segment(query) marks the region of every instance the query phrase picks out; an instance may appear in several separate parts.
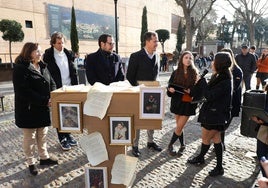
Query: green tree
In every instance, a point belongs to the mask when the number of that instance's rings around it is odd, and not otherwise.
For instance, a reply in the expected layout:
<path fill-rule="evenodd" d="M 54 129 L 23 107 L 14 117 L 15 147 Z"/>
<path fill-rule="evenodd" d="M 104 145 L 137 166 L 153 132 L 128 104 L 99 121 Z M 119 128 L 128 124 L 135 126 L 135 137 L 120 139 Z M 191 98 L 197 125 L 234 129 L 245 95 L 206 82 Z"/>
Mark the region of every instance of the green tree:
<path fill-rule="evenodd" d="M 144 6 L 142 16 L 142 21 L 141 34 L 140 38 L 141 44 L 141 48 L 143 48 L 145 44 L 143 43 L 146 41 L 143 41 L 143 37 L 146 32 L 148 32 L 148 28 L 147 17 L 147 10 L 146 6 Z"/>
<path fill-rule="evenodd" d="M 10 60 L 11 66 L 13 69 L 13 65 L 11 53 L 11 43 L 14 42 L 21 42 L 24 38 L 24 31 L 23 33 L 21 24 L 14 20 L 12 20 L 4 19 L 0 21 L 0 31 L 3 32 L 3 37 L 2 35 L 3 40 L 8 41 L 9 41 L 9 48 Z"/>
<path fill-rule="evenodd" d="M 181 19 L 178 26 L 177 35 L 177 37 L 176 50 L 175 50 L 179 55 L 182 50 L 182 44 L 185 43 L 185 34 L 186 36 L 185 30 L 185 26 L 182 26 L 182 24 Z"/>
<path fill-rule="evenodd" d="M 168 30 L 164 29 L 160 29 L 155 31 L 158 35 L 158 39 L 161 44 L 162 48 L 162 52 L 165 53 L 164 49 L 164 45 L 165 41 L 169 39 L 170 37 L 170 32 Z"/>
<path fill-rule="evenodd" d="M 71 29 L 70 33 L 71 45 L 71 49 L 74 53 L 78 53 L 79 51 L 79 47 L 78 34 L 76 24 L 76 17 L 75 13 L 74 6 L 72 6 L 71 19 Z"/>
<path fill-rule="evenodd" d="M 250 44 L 252 45 L 255 44 L 255 25 L 263 16 L 267 15 L 268 11 L 268 5 L 266 2 L 257 0 L 227 0 L 227 1 L 231 6 L 232 8 L 236 10 L 243 20 L 247 25 L 248 28 Z"/>

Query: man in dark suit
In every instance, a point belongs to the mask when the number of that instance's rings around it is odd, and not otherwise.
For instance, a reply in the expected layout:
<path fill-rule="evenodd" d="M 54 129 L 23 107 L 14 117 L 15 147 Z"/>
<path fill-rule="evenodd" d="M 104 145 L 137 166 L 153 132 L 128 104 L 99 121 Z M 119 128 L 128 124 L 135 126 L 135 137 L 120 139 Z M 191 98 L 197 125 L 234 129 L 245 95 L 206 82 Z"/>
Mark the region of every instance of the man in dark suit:
<path fill-rule="evenodd" d="M 108 34 L 103 34 L 99 37 L 98 41 L 99 49 L 94 53 L 89 54 L 86 59 L 86 74 L 88 82 L 92 85 L 96 82 L 99 82 L 108 85 L 113 82 L 122 81 L 124 80 L 124 73 L 122 63 L 121 63 L 119 55 L 113 52 L 114 43 L 113 40 L 112 36 Z"/>
<path fill-rule="evenodd" d="M 51 47 L 45 50 L 45 52 L 43 58 L 44 62 L 47 63 L 47 67 L 52 77 L 56 84 L 56 88 L 60 88 L 64 85 L 76 85 L 78 84 L 77 73 L 73 63 L 74 58 L 72 55 L 64 46 L 66 40 L 64 35 L 60 32 L 56 32 L 52 34 L 50 42 Z M 58 132 L 58 128 L 57 130 L 59 141 L 63 150 L 70 150 L 72 146 L 76 146 L 78 142 L 74 139 L 70 133 L 62 133 Z"/>
<path fill-rule="evenodd" d="M 145 44 L 143 48 L 141 50 L 131 54 L 127 71 L 127 73 L 126 77 L 130 83 L 134 86 L 138 86 L 138 81 L 155 81 L 157 77 L 158 73 L 158 61 L 157 56 L 155 53 L 157 47 L 158 37 L 156 33 L 152 32 L 148 32 L 144 34 L 144 40 L 143 40 Z M 153 137 L 154 131 L 152 130 L 147 130 L 148 138 L 147 147 L 150 149 L 157 151 L 161 151 L 162 149 L 153 141 Z M 140 156 L 140 152 L 138 149 L 138 145 L 140 134 L 140 130 L 136 130 L 136 137 L 134 140 L 133 148 L 132 153 L 135 157 L 139 157 Z"/>

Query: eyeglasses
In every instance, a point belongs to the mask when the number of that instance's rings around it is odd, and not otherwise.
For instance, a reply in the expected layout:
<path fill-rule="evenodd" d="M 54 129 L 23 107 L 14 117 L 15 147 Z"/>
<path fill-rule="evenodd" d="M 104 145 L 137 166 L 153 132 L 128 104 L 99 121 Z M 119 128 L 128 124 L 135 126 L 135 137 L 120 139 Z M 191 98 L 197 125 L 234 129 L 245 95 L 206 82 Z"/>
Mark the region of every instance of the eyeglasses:
<path fill-rule="evenodd" d="M 113 44 L 114 46 L 114 42 L 105 42 L 108 44 L 112 46 Z"/>

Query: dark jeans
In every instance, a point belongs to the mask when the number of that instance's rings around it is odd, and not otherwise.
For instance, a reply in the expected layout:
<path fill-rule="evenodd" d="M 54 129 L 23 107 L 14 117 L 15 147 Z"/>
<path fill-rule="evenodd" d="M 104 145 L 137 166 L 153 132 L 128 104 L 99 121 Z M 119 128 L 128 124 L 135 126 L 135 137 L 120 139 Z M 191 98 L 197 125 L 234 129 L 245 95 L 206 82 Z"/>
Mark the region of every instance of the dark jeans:
<path fill-rule="evenodd" d="M 59 141 L 61 142 L 62 140 L 69 137 L 70 135 L 70 133 L 60 133 L 58 130 L 59 129 L 56 129 L 57 131 Z"/>
<path fill-rule="evenodd" d="M 244 80 L 246 90 L 250 90 L 251 88 L 250 83 L 251 85 L 251 82 L 252 74 L 247 74 L 249 75 L 244 75 L 243 78 L 243 82 Z"/>
<path fill-rule="evenodd" d="M 257 155 L 259 162 L 261 158 L 261 157 L 266 156 L 264 157 L 268 158 L 268 145 L 265 144 L 257 139 Z M 261 170 L 263 177 L 268 177 L 268 174 L 266 175 L 264 170 L 261 165 Z"/>

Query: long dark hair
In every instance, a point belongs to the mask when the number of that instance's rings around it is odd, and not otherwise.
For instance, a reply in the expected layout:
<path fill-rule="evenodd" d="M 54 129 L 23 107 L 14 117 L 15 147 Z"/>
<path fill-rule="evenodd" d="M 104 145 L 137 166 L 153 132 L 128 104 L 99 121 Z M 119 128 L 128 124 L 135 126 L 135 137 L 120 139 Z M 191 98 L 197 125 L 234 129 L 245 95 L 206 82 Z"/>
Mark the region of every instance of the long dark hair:
<path fill-rule="evenodd" d="M 194 59 L 193 54 L 189 51 L 184 51 L 180 57 L 178 61 L 178 65 L 174 79 L 174 83 L 178 85 L 182 86 L 186 88 L 188 88 L 192 87 L 195 83 L 197 77 L 198 71 L 194 64 L 195 63 L 191 63 L 191 65 L 187 67 L 187 78 L 185 78 L 184 74 L 183 61 L 183 57 L 188 54 L 190 54 L 192 58 L 192 61 L 194 61 Z"/>
<path fill-rule="evenodd" d="M 39 49 L 38 48 L 39 43 L 38 45 L 38 43 L 26 42 L 28 43 L 25 43 L 19 55 L 15 60 L 15 63 L 18 63 L 20 60 L 29 61 L 29 62 L 32 61 L 31 53 L 35 50 Z"/>

